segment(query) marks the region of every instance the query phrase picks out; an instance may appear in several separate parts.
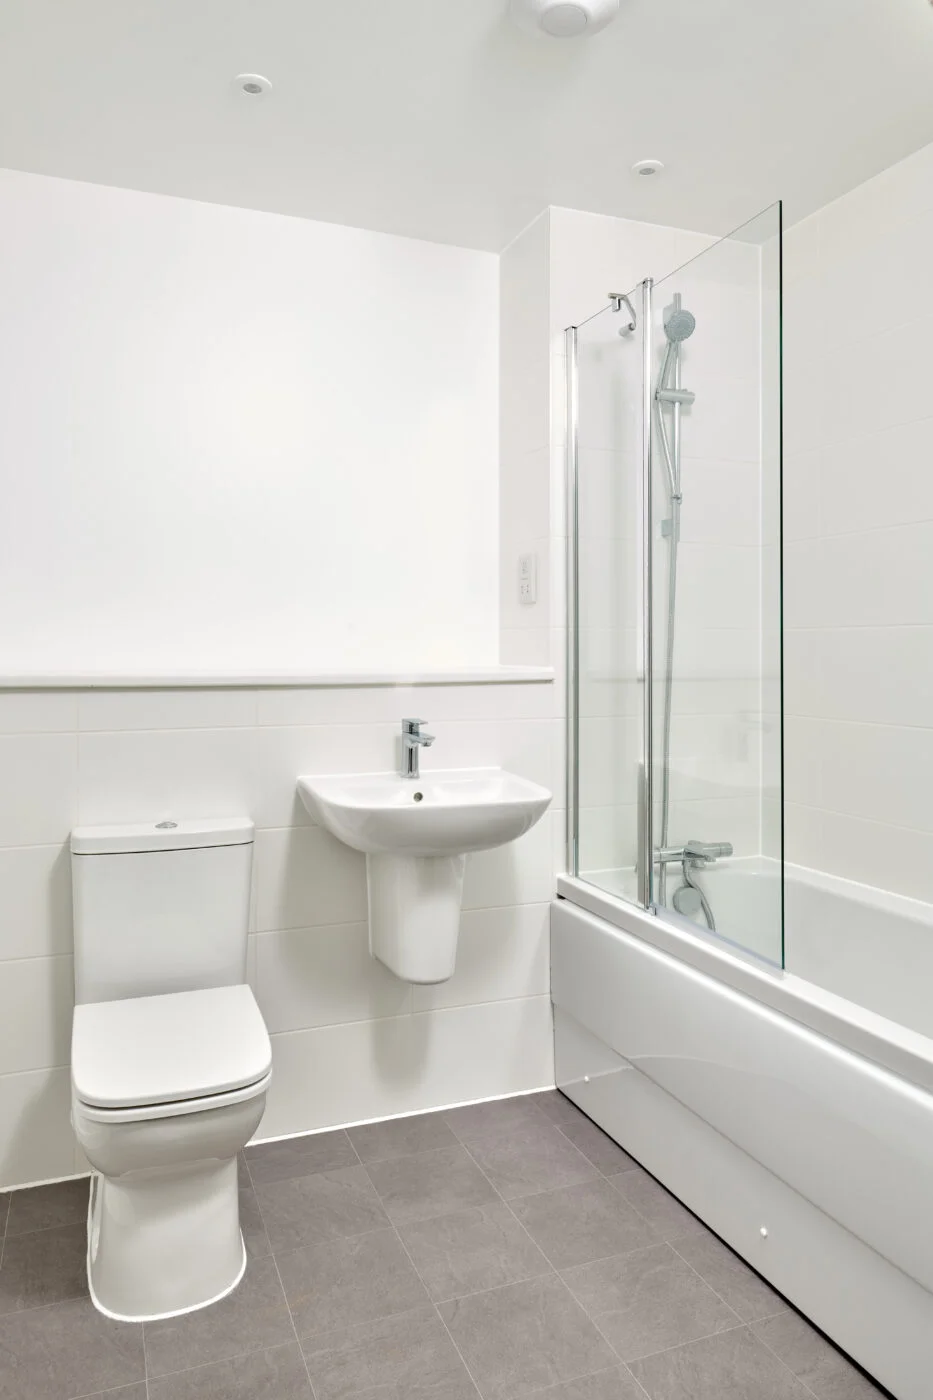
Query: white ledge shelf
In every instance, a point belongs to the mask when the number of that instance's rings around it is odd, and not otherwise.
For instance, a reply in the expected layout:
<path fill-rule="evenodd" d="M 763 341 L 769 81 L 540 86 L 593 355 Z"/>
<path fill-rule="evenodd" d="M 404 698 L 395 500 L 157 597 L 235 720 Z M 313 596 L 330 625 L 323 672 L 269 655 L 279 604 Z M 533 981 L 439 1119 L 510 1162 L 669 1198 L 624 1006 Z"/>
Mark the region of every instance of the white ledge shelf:
<path fill-rule="evenodd" d="M 73 690 L 98 689 L 325 688 L 434 685 L 515 684 L 553 682 L 554 671 L 552 667 L 512 666 L 388 671 L 203 672 L 92 673 L 0 674 L 0 690 Z"/>

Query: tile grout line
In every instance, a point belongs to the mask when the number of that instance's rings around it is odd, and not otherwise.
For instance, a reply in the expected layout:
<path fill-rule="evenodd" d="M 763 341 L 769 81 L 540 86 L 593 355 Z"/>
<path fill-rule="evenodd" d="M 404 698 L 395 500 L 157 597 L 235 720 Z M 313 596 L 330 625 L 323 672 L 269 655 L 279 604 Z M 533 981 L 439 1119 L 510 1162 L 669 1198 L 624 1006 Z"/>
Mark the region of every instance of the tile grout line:
<path fill-rule="evenodd" d="M 258 1194 L 252 1180 L 252 1176 L 244 1151 L 243 1158 L 251 1185 L 256 1207 L 263 1225 L 263 1229 L 270 1247 L 270 1257 L 273 1264 L 285 1304 L 295 1341 L 307 1379 L 312 1400 L 317 1400 L 316 1393 L 305 1356 L 302 1344 L 297 1332 L 297 1328 L 281 1275 L 277 1259 L 272 1247 Z M 249 1260 L 247 1256 L 247 1269 L 249 1266 Z"/>
<path fill-rule="evenodd" d="M 301 1341 L 298 1335 L 295 1320 L 288 1299 L 275 1254 L 271 1253 L 269 1257 L 272 1259 L 276 1274 L 289 1317 L 295 1341 L 307 1379 L 312 1400 L 317 1400 L 317 1393 L 313 1384 Z"/>
<path fill-rule="evenodd" d="M 555 1277 L 571 1299 L 576 1307 L 580 1308 L 586 1318 L 592 1322 L 592 1320 L 576 1299 L 554 1264 L 547 1254 L 537 1243 L 534 1239 L 524 1223 L 517 1215 L 513 1209 L 510 1200 L 503 1196 L 494 1183 L 488 1176 L 484 1170 L 480 1162 L 477 1161 L 469 1147 L 464 1143 L 462 1145 L 470 1158 L 487 1181 L 493 1191 L 509 1212 L 512 1217 L 526 1236 L 530 1242 L 541 1254 L 548 1266 L 551 1275 Z M 607 1342 L 609 1348 L 613 1355 L 617 1355 L 614 1348 Z M 619 1358 L 620 1363 L 627 1372 L 629 1370 Z M 549 1275 L 543 1274 L 535 1276 L 541 1278 L 548 1277 Z M 490 1292 L 496 1290 L 488 1289 L 479 1292 Z M 600 1329 L 596 1328 L 602 1338 L 603 1335 Z M 584 1379 L 582 1377 L 570 1379 Z M 545 1194 L 543 1192 L 532 1194 Z M 501 1285 L 505 1287 L 512 1285 Z"/>
<path fill-rule="evenodd" d="M 674 1252 L 719 1299 L 726 1306 L 737 1316 L 739 1315 L 723 1296 L 703 1274 L 679 1250 L 676 1243 L 669 1241 L 669 1246 Z M 777 1309 L 761 1318 L 747 1319 L 741 1319 L 745 1325 L 750 1327 L 754 1323 L 764 1321 L 776 1316 L 780 1316 L 791 1309 L 789 1303 L 782 1308 Z M 736 1256 L 740 1266 L 748 1268 L 757 1280 L 760 1276 L 740 1256 Z M 715 1240 L 726 1248 L 731 1248 L 712 1231 Z M 762 1280 L 768 1288 L 772 1287 L 766 1280 Z M 783 1295 L 775 1294 L 779 1299 Z"/>
<path fill-rule="evenodd" d="M 431 1297 L 426 1284 L 403 1239 L 397 1226 L 393 1226 L 394 1233 L 410 1264 L 425 1291 L 429 1303 L 448 1336 L 480 1400 L 484 1400 L 483 1394 L 444 1318 L 440 1312 L 439 1306 Z"/>
<path fill-rule="evenodd" d="M 643 1393 L 647 1395 L 647 1393 L 630 1370 L 626 1362 L 618 1354 L 610 1341 L 605 1336 L 602 1329 L 599 1325 L 597 1319 L 593 1318 L 589 1313 L 582 1305 L 573 1293 L 566 1281 L 563 1277 L 561 1273 L 552 1262 L 546 1253 L 537 1243 L 533 1238 L 522 1220 L 520 1219 L 512 1208 L 511 1201 L 501 1196 L 493 1182 L 487 1177 L 487 1180 L 492 1188 L 504 1203 L 509 1210 L 512 1216 L 524 1231 L 533 1245 L 540 1250 L 552 1272 L 558 1279 L 576 1306 L 579 1307 L 584 1314 L 597 1330 L 614 1355 L 618 1357 L 619 1364 Z M 634 1205 L 628 1198 L 624 1196 L 622 1192 L 617 1192 L 638 1217 L 642 1219 L 646 1226 L 651 1230 L 654 1228 L 647 1219 Z M 738 1327 L 748 1326 L 740 1320 L 738 1316 L 720 1296 L 712 1288 L 711 1291 L 727 1308 L 730 1313 L 737 1318 L 737 1327 L 731 1328 L 721 1329 L 723 1332 L 728 1331 L 738 1330 Z M 605 1181 L 612 1187 L 612 1178 L 606 1173 L 603 1173 L 601 1168 L 600 1168 L 594 1163 L 590 1162 L 590 1164 Z M 483 1175 L 486 1176 L 480 1163 L 477 1162 L 469 1148 L 464 1144 L 463 1144 L 469 1155 Z M 681 1257 L 677 1251 L 667 1241 L 659 1240 L 658 1243 L 667 1245 L 670 1250 L 679 1258 Z M 667 1351 L 676 1350 L 677 1347 L 663 1349 L 657 1353 L 652 1353 L 652 1355 L 660 1355 Z M 562 1133 L 566 1140 L 576 1147 L 576 1144 L 572 1144 L 571 1139 L 567 1135 Z M 590 1159 L 585 1157 L 585 1155 L 578 1147 L 577 1150 L 589 1163 Z M 547 1192 L 540 1192 L 538 1193 L 529 1193 L 534 1195 L 545 1194 Z M 710 1285 L 706 1284 L 706 1281 L 701 1279 L 705 1286 L 710 1287 Z M 612 1255 L 604 1257 L 608 1258 L 618 1257 L 615 1255 Z M 518 1197 L 514 1199 L 527 1199 L 527 1197 Z M 648 1246 L 646 1247 L 649 1248 L 657 1247 L 656 1245 Z M 628 1251 L 625 1253 L 633 1253 L 638 1251 Z M 720 1335 L 717 1333 L 712 1333 L 711 1336 Z M 553 1124 L 556 1126 L 560 1129 L 560 1124 Z M 577 1184 L 584 1185 L 587 1183 L 583 1182 Z M 683 1262 L 688 1264 L 690 1268 L 688 1261 L 684 1260 Z M 614 1175 L 620 1175 L 623 1173 L 617 1173 Z M 592 1122 L 592 1120 L 587 1119 L 588 1122 Z M 481 1290 L 484 1291 L 494 1291 L 492 1290 Z M 598 1128 L 598 1124 L 593 1126 Z M 617 1190 L 617 1188 L 613 1187 L 612 1189 Z M 696 1341 L 701 1339 L 692 1339 Z M 548 1117 L 545 1113 L 544 1117 Z M 614 1139 L 610 1139 L 610 1141 L 614 1141 Z M 639 1169 L 645 1170 L 643 1167 Z M 545 1275 L 541 1275 L 538 1277 L 542 1277 Z M 563 1189 L 561 1188 L 553 1188 L 556 1189 Z M 551 1122 L 550 1118 L 548 1121 Z M 620 1150 L 625 1151 L 625 1149 Z M 637 1164 L 640 1167 L 640 1164 Z"/>
<path fill-rule="evenodd" d="M 758 1342 L 761 1345 L 774 1357 L 815 1400 L 820 1400 L 818 1393 L 794 1371 L 792 1367 L 762 1338 L 753 1332 L 752 1334 Z M 768 1319 L 762 1319 L 763 1322 Z"/>

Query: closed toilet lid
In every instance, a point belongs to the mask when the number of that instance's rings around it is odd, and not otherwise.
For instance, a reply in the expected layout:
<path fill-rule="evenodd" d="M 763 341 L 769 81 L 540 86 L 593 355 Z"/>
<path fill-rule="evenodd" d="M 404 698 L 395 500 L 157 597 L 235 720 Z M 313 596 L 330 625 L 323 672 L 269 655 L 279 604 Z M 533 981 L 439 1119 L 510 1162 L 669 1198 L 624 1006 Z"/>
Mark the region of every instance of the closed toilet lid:
<path fill-rule="evenodd" d="M 75 1009 L 72 1040 L 72 1079 L 77 1098 L 94 1107 L 116 1109 L 208 1097 L 243 1088 L 262 1079 L 271 1070 L 271 1045 L 265 1025 L 250 987 L 241 985 L 79 1005 Z"/>

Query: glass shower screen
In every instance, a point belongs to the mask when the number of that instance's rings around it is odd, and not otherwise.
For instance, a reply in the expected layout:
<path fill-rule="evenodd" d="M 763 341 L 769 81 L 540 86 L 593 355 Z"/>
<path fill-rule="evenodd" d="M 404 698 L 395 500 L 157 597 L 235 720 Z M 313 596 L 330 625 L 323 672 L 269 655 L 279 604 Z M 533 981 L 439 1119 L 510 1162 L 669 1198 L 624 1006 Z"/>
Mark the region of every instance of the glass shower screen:
<path fill-rule="evenodd" d="M 636 326 L 621 300 L 569 332 L 571 439 L 573 757 L 572 867 L 577 875 L 622 898 L 653 908 L 779 966 L 783 962 L 781 724 L 780 207 L 774 206 L 664 279 L 630 293 Z"/>

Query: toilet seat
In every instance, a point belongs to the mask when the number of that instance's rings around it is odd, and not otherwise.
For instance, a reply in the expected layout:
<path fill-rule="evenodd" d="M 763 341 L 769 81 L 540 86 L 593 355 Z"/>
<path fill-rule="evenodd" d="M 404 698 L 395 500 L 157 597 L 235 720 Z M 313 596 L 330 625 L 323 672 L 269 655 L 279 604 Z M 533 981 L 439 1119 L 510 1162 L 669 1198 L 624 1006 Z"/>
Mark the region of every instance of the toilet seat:
<path fill-rule="evenodd" d="M 76 1007 L 72 1039 L 72 1081 L 76 1105 L 84 1116 L 99 1122 L 136 1121 L 202 1111 L 236 1103 L 263 1093 L 271 1077 L 271 1043 L 255 998 L 247 984 L 103 1002 L 80 1004 Z"/>

